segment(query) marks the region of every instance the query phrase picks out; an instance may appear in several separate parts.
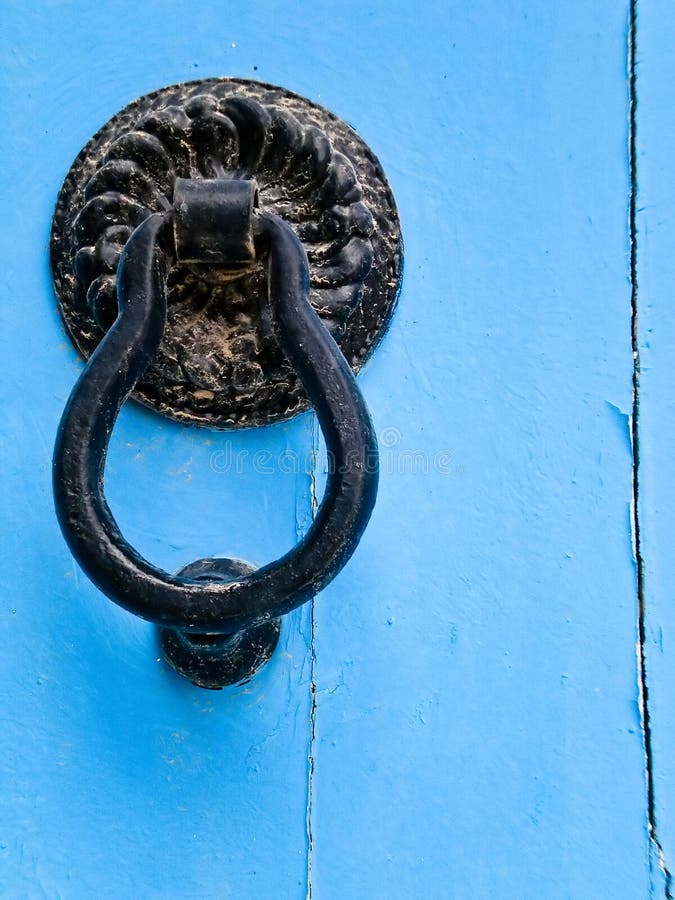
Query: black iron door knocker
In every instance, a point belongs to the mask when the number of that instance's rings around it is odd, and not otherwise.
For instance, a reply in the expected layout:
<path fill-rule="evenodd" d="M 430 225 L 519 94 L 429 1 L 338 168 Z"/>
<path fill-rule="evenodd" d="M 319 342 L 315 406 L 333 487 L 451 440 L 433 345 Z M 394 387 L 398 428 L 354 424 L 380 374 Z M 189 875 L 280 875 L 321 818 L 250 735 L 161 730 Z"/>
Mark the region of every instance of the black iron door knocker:
<path fill-rule="evenodd" d="M 217 688 L 246 680 L 269 658 L 279 638 L 280 617 L 316 594 L 336 576 L 352 554 L 369 519 L 378 489 L 377 444 L 371 421 L 354 376 L 382 336 L 396 302 L 401 271 L 401 237 L 394 200 L 376 157 L 350 127 L 321 107 L 280 88 L 238 79 L 210 79 L 166 88 L 136 100 L 108 122 L 81 151 L 64 182 L 54 216 L 51 247 L 55 287 L 67 330 L 88 362 L 67 403 L 56 439 L 53 474 L 56 511 L 63 533 L 78 563 L 102 592 L 129 611 L 158 624 L 164 654 L 174 668 L 202 687 Z M 324 496 L 306 536 L 285 556 L 257 570 L 239 560 L 208 558 L 192 563 L 173 576 L 151 565 L 125 541 L 106 502 L 102 484 L 108 443 L 120 407 L 131 393 L 137 400 L 174 419 L 219 428 L 247 427 L 282 420 L 313 406 L 326 441 L 330 471 Z"/>

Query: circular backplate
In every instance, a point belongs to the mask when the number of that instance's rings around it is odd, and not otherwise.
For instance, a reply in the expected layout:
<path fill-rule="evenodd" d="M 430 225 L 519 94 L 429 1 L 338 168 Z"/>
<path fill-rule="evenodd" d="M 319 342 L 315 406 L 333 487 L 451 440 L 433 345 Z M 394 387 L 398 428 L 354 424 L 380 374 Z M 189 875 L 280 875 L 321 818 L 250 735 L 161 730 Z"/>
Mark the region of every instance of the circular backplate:
<path fill-rule="evenodd" d="M 111 119 L 86 145 L 71 167 L 60 193 L 54 216 L 51 243 L 52 267 L 61 314 L 77 348 L 88 359 L 116 315 L 116 270 L 121 251 L 132 230 L 151 213 L 171 208 L 175 178 L 256 178 L 261 206 L 290 222 L 303 242 L 310 262 L 311 301 L 354 370 L 358 371 L 385 331 L 398 295 L 402 256 L 400 228 L 394 200 L 377 158 L 352 128 L 325 109 L 294 93 L 258 82 L 225 78 L 203 80 L 167 87 L 136 100 Z M 286 419 L 308 407 L 306 394 L 277 343 L 268 308 L 265 259 L 261 259 L 238 278 L 224 280 L 206 267 L 173 265 L 169 277 L 168 320 L 161 348 L 132 396 L 144 404 L 171 418 L 219 428 L 246 427 Z"/>

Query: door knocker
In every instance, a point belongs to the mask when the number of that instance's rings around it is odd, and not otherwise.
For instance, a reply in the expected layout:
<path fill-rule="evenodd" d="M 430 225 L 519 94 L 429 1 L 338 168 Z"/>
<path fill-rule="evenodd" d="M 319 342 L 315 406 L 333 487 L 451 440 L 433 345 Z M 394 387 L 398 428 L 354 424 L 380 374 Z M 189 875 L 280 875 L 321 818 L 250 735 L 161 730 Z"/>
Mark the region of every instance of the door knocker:
<path fill-rule="evenodd" d="M 170 86 L 136 100 L 111 119 L 84 147 L 66 177 L 54 213 L 51 250 L 55 289 L 67 331 L 88 362 L 70 396 L 58 430 L 53 465 L 55 508 L 64 536 L 79 565 L 102 592 L 125 609 L 157 624 L 164 654 L 172 667 L 200 686 L 214 689 L 246 680 L 269 659 L 279 638 L 280 617 L 315 595 L 334 578 L 353 553 L 373 510 L 378 480 L 376 436 L 354 375 L 372 352 L 386 328 L 396 302 L 401 272 L 401 235 L 395 203 L 379 162 L 357 133 L 327 110 L 289 91 L 252 81 L 222 78 Z M 119 409 L 129 395 L 171 419 L 222 429 L 255 426 L 283 420 L 313 406 L 325 438 L 329 463 L 327 486 L 311 527 L 291 552 L 257 570 L 237 559 L 199 559 L 172 575 L 150 564 L 125 541 L 106 502 L 102 480 L 108 443 Z"/>

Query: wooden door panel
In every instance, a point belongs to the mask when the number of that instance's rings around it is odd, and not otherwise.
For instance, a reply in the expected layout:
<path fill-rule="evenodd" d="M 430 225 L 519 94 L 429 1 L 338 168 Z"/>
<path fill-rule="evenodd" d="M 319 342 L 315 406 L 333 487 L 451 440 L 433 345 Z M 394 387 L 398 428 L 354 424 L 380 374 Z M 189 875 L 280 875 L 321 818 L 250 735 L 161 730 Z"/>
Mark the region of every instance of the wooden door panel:
<path fill-rule="evenodd" d="M 589 898 L 648 896 L 644 762 L 638 698 L 635 566 L 631 546 L 631 438 L 632 372 L 628 221 L 626 10 L 620 3 L 528 3 L 379 8 L 376 27 L 356 29 L 358 56 L 370 61 L 382 44 L 398 63 L 393 77 L 358 98 L 329 99 L 361 130 L 369 128 L 369 102 L 387 110 L 372 132 L 400 206 L 406 249 L 404 284 L 398 314 L 380 352 L 362 378 L 383 444 L 383 477 L 374 519 L 349 570 L 315 602 L 314 678 L 316 689 L 312 790 L 313 880 L 316 897 Z"/>
<path fill-rule="evenodd" d="M 632 378 L 627 65 L 629 4 L 519 0 L 515 3 L 309 2 L 149 3 L 5 3 L 3 41 L 5 167 L 2 294 L 4 378 L 2 629 L 6 679 L 1 743 L 0 895 L 13 897 L 340 898 L 645 898 L 650 895 L 649 815 L 639 689 L 636 569 L 632 541 Z M 381 159 L 399 204 L 405 243 L 405 274 L 398 313 L 361 382 L 382 442 L 381 490 L 371 525 L 351 563 L 312 606 L 287 618 L 278 654 L 252 683 L 236 690 L 209 694 L 177 679 L 158 658 L 153 629 L 105 601 L 77 569 L 58 531 L 51 500 L 50 459 L 56 425 L 80 365 L 60 325 L 50 284 L 47 240 L 57 190 L 75 154 L 98 127 L 132 98 L 168 83 L 213 75 L 259 78 L 304 93 L 353 124 Z M 289 448 L 304 462 L 320 447 L 312 416 L 275 428 L 230 434 L 180 427 L 129 404 L 116 427 L 107 469 L 110 503 L 131 543 L 169 571 L 210 553 L 262 563 L 285 551 L 308 527 L 323 474 L 281 464 Z M 665 103 L 656 72 L 668 45 L 664 6 L 647 16 L 657 53 L 643 141 L 656 137 Z M 654 643 L 650 650 L 661 748 L 668 741 L 667 658 Z M 667 415 L 666 342 L 660 356 L 643 430 Z M 667 512 L 644 527 L 655 539 L 651 563 L 666 572 Z M 666 575 L 652 578 L 652 639 L 667 617 Z M 654 290 L 663 288 L 668 230 L 659 224 L 660 243 L 649 263 Z M 666 469 L 668 432 L 654 433 L 652 478 L 655 492 Z M 669 844 L 667 752 L 660 751 L 662 841 Z M 655 196 L 668 158 L 665 141 L 644 190 Z M 253 453 L 268 448 L 274 471 L 255 466 Z"/>

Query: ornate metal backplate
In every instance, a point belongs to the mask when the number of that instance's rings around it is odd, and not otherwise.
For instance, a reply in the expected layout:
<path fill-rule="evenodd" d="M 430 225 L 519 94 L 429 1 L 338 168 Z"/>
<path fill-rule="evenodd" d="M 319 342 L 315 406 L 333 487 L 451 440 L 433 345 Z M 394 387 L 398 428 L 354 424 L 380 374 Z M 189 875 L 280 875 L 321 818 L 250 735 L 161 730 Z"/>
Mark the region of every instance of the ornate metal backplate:
<path fill-rule="evenodd" d="M 175 178 L 253 178 L 258 182 L 260 206 L 287 219 L 301 238 L 310 262 L 311 301 L 355 371 L 361 367 L 385 331 L 398 295 L 402 253 L 399 220 L 392 195 L 377 158 L 351 127 L 311 101 L 278 87 L 241 79 L 208 79 L 167 87 L 134 101 L 105 124 L 77 156 L 62 187 L 54 216 L 51 243 L 54 282 L 62 317 L 77 348 L 88 359 L 116 316 L 116 268 L 121 251 L 132 230 L 151 213 L 171 208 Z M 276 341 L 268 309 L 265 258 L 258 258 L 255 264 L 233 274 L 214 267 L 174 265 L 169 276 L 168 320 L 161 348 L 133 395 L 138 401 L 174 419 L 220 428 L 245 427 L 286 419 L 308 407 L 307 397 Z"/>

